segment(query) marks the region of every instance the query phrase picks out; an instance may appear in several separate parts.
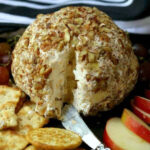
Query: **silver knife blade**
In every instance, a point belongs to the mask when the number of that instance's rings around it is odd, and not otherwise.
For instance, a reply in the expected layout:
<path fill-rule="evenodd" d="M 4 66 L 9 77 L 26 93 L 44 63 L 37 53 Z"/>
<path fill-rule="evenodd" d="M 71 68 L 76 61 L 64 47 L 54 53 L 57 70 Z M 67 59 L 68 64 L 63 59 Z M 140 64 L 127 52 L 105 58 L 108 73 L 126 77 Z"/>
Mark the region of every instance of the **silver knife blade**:
<path fill-rule="evenodd" d="M 81 136 L 82 140 L 91 148 L 97 150 L 95 149 L 100 150 L 111 150 L 108 148 L 104 148 L 104 146 L 96 137 L 88 127 L 83 120 L 75 108 L 71 105 L 65 105 L 62 112 L 62 125 L 67 129 L 73 131 Z"/>

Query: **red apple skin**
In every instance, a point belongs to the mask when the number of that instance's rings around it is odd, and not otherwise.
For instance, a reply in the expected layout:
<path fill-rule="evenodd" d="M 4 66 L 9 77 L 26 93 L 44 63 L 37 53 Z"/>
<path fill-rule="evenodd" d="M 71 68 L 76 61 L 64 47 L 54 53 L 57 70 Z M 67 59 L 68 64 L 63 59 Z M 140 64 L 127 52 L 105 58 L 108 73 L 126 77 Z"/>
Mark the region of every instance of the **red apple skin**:
<path fill-rule="evenodd" d="M 111 150 L 124 150 L 118 146 L 117 146 L 117 144 L 116 144 L 111 139 L 108 134 L 107 135 L 106 126 L 103 134 L 103 141 L 106 146 L 106 147 L 109 147 Z M 106 125 L 107 126 L 107 125 Z"/>
<path fill-rule="evenodd" d="M 145 97 L 149 99 L 150 99 L 150 90 L 145 90 Z"/>
<path fill-rule="evenodd" d="M 134 102 L 135 106 L 136 106 L 146 112 L 150 114 L 150 100 L 143 97 L 137 96 L 134 98 Z"/>
<path fill-rule="evenodd" d="M 136 116 L 130 111 L 126 109 L 124 109 L 121 119 L 121 120 L 128 129 L 136 134 L 145 140 L 150 143 L 150 129 L 142 120 L 140 122 L 138 119 L 141 119 L 139 118 L 137 119 L 137 117 L 138 116 Z M 146 125 L 144 126 L 143 124 L 144 124 Z M 142 121 L 143 123 L 142 125 Z"/>
<path fill-rule="evenodd" d="M 145 122 L 148 124 L 150 124 L 150 114 L 147 113 L 142 110 L 133 104 L 132 103 L 132 108 L 134 113 Z"/>

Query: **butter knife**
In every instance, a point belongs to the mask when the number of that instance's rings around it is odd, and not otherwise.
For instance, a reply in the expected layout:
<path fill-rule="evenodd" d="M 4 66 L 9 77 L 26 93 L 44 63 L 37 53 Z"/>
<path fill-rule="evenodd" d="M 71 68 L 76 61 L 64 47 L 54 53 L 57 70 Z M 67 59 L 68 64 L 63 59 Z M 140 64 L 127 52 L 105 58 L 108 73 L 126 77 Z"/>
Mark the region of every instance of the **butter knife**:
<path fill-rule="evenodd" d="M 65 105 L 62 112 L 62 124 L 65 128 L 74 132 L 80 135 L 83 141 L 91 148 L 93 149 L 91 150 L 110 150 L 110 148 L 105 148 L 104 146 L 96 137 L 88 127 L 83 120 L 75 108 L 71 105 Z"/>

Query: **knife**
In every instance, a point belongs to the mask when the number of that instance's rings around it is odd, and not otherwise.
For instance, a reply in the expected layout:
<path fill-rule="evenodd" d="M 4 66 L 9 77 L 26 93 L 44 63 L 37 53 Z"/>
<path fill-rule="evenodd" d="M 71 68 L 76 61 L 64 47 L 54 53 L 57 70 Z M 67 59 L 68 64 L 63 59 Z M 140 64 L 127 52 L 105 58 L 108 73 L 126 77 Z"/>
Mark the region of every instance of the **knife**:
<path fill-rule="evenodd" d="M 83 120 L 76 109 L 71 104 L 67 105 L 69 104 L 65 105 L 62 111 L 62 124 L 65 128 L 74 132 L 80 135 L 83 141 L 91 148 L 93 149 L 91 150 L 110 150 L 110 148 L 105 148 L 104 146 L 97 138 L 88 127 Z"/>

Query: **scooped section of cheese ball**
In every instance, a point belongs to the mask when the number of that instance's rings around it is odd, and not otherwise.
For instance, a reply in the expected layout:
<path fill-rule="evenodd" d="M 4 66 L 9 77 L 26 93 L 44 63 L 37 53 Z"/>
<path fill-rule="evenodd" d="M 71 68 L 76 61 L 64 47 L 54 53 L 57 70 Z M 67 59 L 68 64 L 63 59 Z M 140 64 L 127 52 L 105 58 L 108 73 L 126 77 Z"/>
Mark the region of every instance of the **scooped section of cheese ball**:
<path fill-rule="evenodd" d="M 36 111 L 43 115 L 50 118 L 55 117 L 60 118 L 61 114 L 61 109 L 65 101 L 73 104 L 79 112 L 81 112 L 85 115 L 94 115 L 100 111 L 105 111 L 110 109 L 121 102 L 124 98 L 133 88 L 136 82 L 138 74 L 138 61 L 132 50 L 131 44 L 126 33 L 117 27 L 113 22 L 109 16 L 96 8 L 84 7 L 66 7 L 52 14 L 38 15 L 36 20 L 27 28 L 17 44 L 13 52 L 12 71 L 13 76 L 16 83 L 20 88 L 30 96 L 31 100 L 36 103 Z"/>

